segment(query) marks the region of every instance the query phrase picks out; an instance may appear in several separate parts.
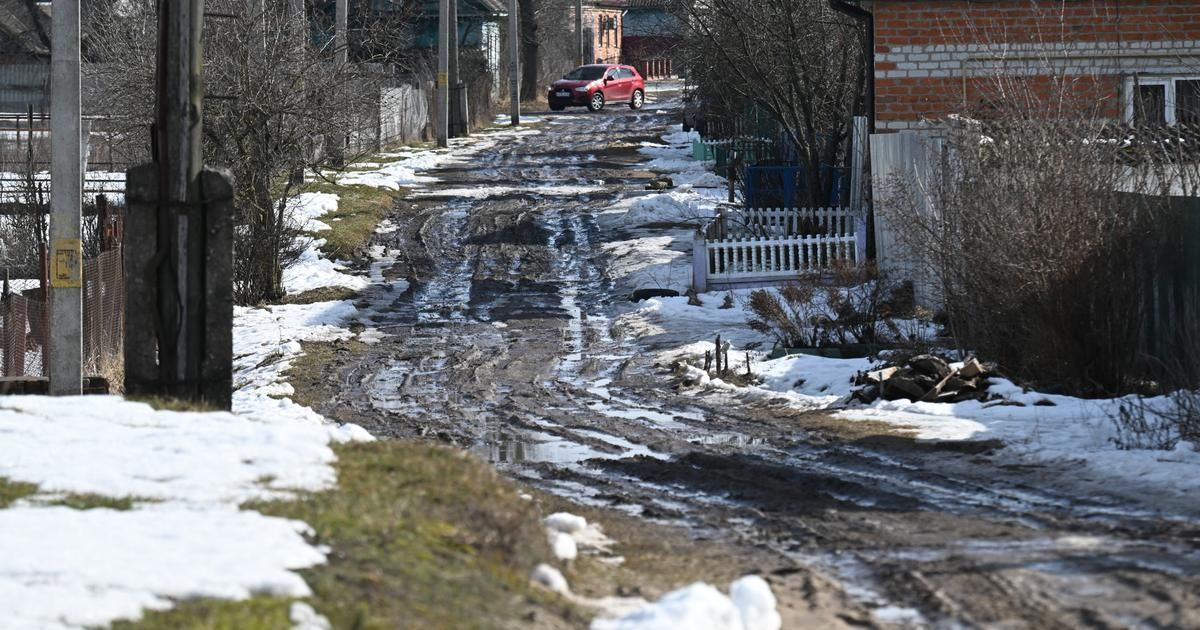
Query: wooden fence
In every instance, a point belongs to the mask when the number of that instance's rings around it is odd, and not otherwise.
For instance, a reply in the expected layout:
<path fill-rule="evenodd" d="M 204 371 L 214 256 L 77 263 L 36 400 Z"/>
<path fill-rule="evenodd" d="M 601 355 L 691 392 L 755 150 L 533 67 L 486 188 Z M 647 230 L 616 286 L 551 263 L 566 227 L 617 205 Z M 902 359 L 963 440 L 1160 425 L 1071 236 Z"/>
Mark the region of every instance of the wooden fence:
<path fill-rule="evenodd" d="M 820 273 L 840 264 L 860 264 L 865 258 L 865 223 L 847 208 L 788 208 L 724 210 L 711 222 L 697 231 L 693 247 L 693 288 L 698 292 L 784 283 L 796 279 L 803 274 Z"/>

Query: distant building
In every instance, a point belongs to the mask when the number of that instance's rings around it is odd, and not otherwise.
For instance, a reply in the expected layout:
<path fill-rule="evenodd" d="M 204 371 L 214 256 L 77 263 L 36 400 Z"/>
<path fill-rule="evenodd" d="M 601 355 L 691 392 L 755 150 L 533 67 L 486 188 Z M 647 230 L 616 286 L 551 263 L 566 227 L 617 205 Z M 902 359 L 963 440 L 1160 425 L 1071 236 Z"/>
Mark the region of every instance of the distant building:
<path fill-rule="evenodd" d="M 1066 90 L 1079 102 L 1095 107 L 1104 119 L 1145 124 L 1200 124 L 1200 3 L 1175 0 L 994 0 L 987 2 L 932 0 L 876 0 L 857 4 L 870 11 L 873 20 L 874 96 L 876 126 L 880 131 L 909 129 L 953 113 L 986 110 L 997 99 L 997 79 L 1021 83 L 1033 97 L 1052 103 Z"/>
<path fill-rule="evenodd" d="M 680 73 L 675 61 L 675 53 L 680 45 L 685 26 L 684 21 L 670 8 L 678 4 L 676 0 L 628 0 L 623 26 L 622 58 L 624 62 L 637 68 L 645 78 L 662 78 Z"/>
<path fill-rule="evenodd" d="M 592 0 L 583 3 L 584 63 L 621 63 L 621 58 L 626 0 Z"/>

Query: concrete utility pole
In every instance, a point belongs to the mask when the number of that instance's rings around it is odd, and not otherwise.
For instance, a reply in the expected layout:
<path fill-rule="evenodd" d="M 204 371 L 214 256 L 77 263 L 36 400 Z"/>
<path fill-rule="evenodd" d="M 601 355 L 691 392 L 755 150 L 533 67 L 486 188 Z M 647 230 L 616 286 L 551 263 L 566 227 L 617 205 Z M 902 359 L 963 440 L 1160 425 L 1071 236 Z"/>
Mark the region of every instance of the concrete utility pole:
<path fill-rule="evenodd" d="M 80 2 L 56 2 L 52 12 L 51 103 L 52 134 L 50 257 L 50 300 L 51 312 L 49 360 L 49 390 L 52 395 L 78 395 L 82 393 L 82 254 L 81 238 L 82 168 L 80 77 Z"/>
<path fill-rule="evenodd" d="M 517 127 L 520 123 L 519 70 L 519 61 L 518 46 L 519 42 L 518 23 L 518 11 L 517 0 L 509 0 L 508 5 L 509 16 L 508 23 L 508 43 L 510 63 L 509 68 L 510 106 L 510 124 Z"/>
<path fill-rule="evenodd" d="M 336 62 L 339 67 L 343 67 L 347 65 L 348 61 L 348 35 L 347 31 L 348 25 L 348 0 L 337 0 L 335 7 L 335 22 L 334 45 L 336 53 Z"/>
<path fill-rule="evenodd" d="M 584 50 L 583 17 L 583 5 L 582 0 L 576 0 L 575 15 L 576 21 L 575 26 L 577 42 L 577 65 L 582 65 L 589 62 L 585 59 Z"/>
<path fill-rule="evenodd" d="M 437 97 L 437 146 L 442 147 L 448 146 L 449 129 L 449 80 L 448 75 L 449 53 L 449 0 L 440 0 L 438 20 L 438 70 L 436 83 Z"/>

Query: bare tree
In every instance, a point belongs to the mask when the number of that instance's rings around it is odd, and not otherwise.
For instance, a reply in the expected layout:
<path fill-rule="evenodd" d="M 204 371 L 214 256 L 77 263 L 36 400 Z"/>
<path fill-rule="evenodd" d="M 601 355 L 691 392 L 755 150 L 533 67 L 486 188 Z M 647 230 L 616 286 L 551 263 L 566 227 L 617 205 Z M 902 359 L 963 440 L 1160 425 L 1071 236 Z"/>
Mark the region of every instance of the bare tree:
<path fill-rule="evenodd" d="M 699 85 L 708 105 L 719 107 L 729 113 L 742 113 L 748 104 L 766 111 L 797 151 L 808 203 L 814 207 L 825 205 L 832 192 L 832 175 L 821 167 L 841 161 L 853 111 L 862 101 L 866 77 L 861 45 L 861 26 L 846 16 L 830 9 L 826 0 L 709 0 L 695 3 L 683 2 L 678 10 L 687 15 L 688 34 L 684 47 L 690 80 Z"/>
<path fill-rule="evenodd" d="M 1169 197 L 1197 192 L 1196 152 L 1190 148 L 1194 131 L 1121 124 L 1105 117 L 1105 108 L 1085 86 L 1104 85 L 1093 77 L 1064 74 L 1048 61 L 1037 73 L 1010 76 L 1002 69 L 976 86 L 980 98 L 968 111 L 930 124 L 925 143 L 931 169 L 927 176 L 881 182 L 888 193 L 879 201 L 889 216 L 884 219 L 937 287 L 959 347 L 996 360 L 1012 375 L 1083 395 L 1109 395 L 1138 390 L 1140 380 L 1161 374 L 1145 351 L 1149 297 L 1162 273 L 1170 273 L 1156 252 L 1161 248 L 1177 248 L 1180 214 L 1170 209 Z M 1197 326 L 1191 317 L 1186 334 L 1196 339 Z"/>
<path fill-rule="evenodd" d="M 301 253 L 300 228 L 289 216 L 289 203 L 299 191 L 304 171 L 318 172 L 342 158 L 351 161 L 357 156 L 322 148 L 322 139 L 374 135 L 371 129 L 379 92 L 376 77 L 366 73 L 367 64 L 336 65 L 332 49 L 309 36 L 313 22 L 299 0 L 264 0 L 257 2 L 208 2 L 208 12 L 220 15 L 205 22 L 205 162 L 230 169 L 235 178 L 235 298 L 243 304 L 277 299 L 283 295 L 281 272 Z M 156 11 L 152 0 L 127 1 L 95 19 L 96 49 L 100 62 L 91 68 L 100 85 L 103 109 L 120 113 L 126 138 L 144 138 L 152 117 Z M 351 44 L 367 54 L 374 46 L 354 39 Z"/>

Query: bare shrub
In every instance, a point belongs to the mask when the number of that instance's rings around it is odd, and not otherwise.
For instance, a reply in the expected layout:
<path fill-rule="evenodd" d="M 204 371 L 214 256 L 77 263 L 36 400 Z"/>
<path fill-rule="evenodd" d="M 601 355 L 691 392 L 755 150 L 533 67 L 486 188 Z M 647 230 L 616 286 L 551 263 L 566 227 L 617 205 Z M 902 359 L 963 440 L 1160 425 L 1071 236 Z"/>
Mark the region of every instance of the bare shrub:
<path fill-rule="evenodd" d="M 886 330 L 900 330 L 900 325 L 890 319 L 907 314 L 903 288 L 879 275 L 872 265 L 859 266 L 846 265 L 835 268 L 829 275 L 806 276 L 777 290 L 762 289 L 752 292 L 745 308 L 753 316 L 747 321 L 750 328 L 774 338 L 779 345 L 786 347 L 819 347 L 851 344 L 872 344 L 880 342 Z"/>
<path fill-rule="evenodd" d="M 377 106 L 378 85 L 366 58 L 346 65 L 336 63 L 332 48 L 316 43 L 309 36 L 310 16 L 299 0 L 271 0 L 257 4 L 222 0 L 208 3 L 222 18 L 206 20 L 204 27 L 205 53 L 204 150 L 206 164 L 228 168 L 234 175 L 235 211 L 235 300 L 242 304 L 276 300 L 283 296 L 282 271 L 302 253 L 301 228 L 289 217 L 292 200 L 300 191 L 303 173 L 357 160 L 368 147 L 353 155 L 339 147 L 322 147 L 322 140 L 372 136 L 370 107 Z M 157 9 L 151 0 L 121 2 L 95 17 L 91 50 L 98 61 L 89 69 L 103 85 L 101 110 L 120 113 L 121 130 L 126 136 L 146 138 L 153 111 Z M 392 48 L 388 43 L 404 36 L 377 26 L 354 31 L 349 46 L 359 55 Z M 366 36 L 384 38 L 383 30 L 394 36 L 382 44 L 361 39 Z"/>
<path fill-rule="evenodd" d="M 824 165 L 841 163 L 852 113 L 863 104 L 867 65 L 862 62 L 862 26 L 846 16 L 831 9 L 827 0 L 710 0 L 683 4 L 688 30 L 682 47 L 691 81 L 699 86 L 696 92 L 720 122 L 751 119 L 750 112 L 762 112 L 777 124 L 793 149 L 787 157 L 800 165 L 805 204 L 816 208 L 827 204 L 833 193 L 833 175 Z M 760 135 L 759 129 L 743 129 L 747 135 Z"/>
<path fill-rule="evenodd" d="M 1153 249 L 1170 229 L 1160 202 L 1169 187 L 1179 184 L 1178 163 L 1155 160 L 1142 151 L 1152 149 L 1129 140 L 1121 131 L 1089 119 L 1015 117 L 983 122 L 961 119 L 949 121 L 929 147 L 935 172 L 926 180 L 890 181 L 889 207 L 896 209 L 902 241 L 926 267 L 941 296 L 957 344 L 1000 362 L 1015 376 L 1085 395 L 1105 395 L 1126 392 L 1144 367 L 1140 339 L 1145 319 L 1146 292 L 1157 270 Z"/>
<path fill-rule="evenodd" d="M 1117 447 L 1126 450 L 1144 449 L 1161 450 L 1174 450 L 1183 440 L 1200 449 L 1200 390 L 1177 390 L 1165 398 L 1153 399 L 1138 398 L 1121 404 L 1111 418 L 1117 434 L 1113 440 Z"/>

